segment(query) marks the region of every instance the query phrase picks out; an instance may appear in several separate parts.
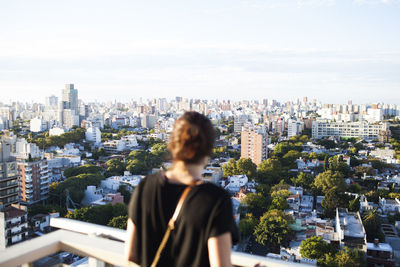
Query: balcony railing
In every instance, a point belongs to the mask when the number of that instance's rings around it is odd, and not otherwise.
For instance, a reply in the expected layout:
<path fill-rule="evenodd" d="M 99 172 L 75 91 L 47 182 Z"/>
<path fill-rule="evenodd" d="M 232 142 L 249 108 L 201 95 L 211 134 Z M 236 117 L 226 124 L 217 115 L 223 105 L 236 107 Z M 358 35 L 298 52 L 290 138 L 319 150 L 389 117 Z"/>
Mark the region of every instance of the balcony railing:
<path fill-rule="evenodd" d="M 114 228 L 62 218 L 51 218 L 50 225 L 57 228 L 65 228 L 12 246 L 0 252 L 0 267 L 7 266 L 32 266 L 32 262 L 57 252 L 64 251 L 78 255 L 88 257 L 89 267 L 94 266 L 107 266 L 111 265 L 122 266 L 138 266 L 123 259 L 124 243 L 126 231 Z M 270 267 L 285 267 L 289 266 L 302 267 L 310 267 L 310 265 L 284 261 L 237 252 L 233 252 L 231 257 L 233 265 L 238 266 L 253 266 L 257 264 L 264 265 Z"/>

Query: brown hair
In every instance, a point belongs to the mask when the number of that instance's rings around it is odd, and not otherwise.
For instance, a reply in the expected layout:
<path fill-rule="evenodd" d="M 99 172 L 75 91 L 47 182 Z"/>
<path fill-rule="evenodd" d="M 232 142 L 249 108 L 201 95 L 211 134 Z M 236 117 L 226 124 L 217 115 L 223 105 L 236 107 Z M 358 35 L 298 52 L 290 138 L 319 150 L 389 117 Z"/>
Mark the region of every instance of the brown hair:
<path fill-rule="evenodd" d="M 189 112 L 185 112 L 175 123 L 169 146 L 173 160 L 181 160 L 187 163 L 198 163 L 206 156 L 211 156 L 215 138 L 215 131 L 210 120 L 205 116 L 197 112 L 191 111 Z"/>

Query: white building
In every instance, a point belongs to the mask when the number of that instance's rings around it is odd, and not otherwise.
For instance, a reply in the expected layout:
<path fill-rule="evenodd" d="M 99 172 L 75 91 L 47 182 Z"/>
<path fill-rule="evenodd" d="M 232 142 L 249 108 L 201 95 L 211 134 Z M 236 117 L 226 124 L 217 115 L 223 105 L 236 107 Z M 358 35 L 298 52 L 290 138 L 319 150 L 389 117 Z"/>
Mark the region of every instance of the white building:
<path fill-rule="evenodd" d="M 136 187 L 144 177 L 145 176 L 137 175 L 132 175 L 128 172 L 123 176 L 113 176 L 101 181 L 101 187 L 105 190 L 116 191 L 120 188 L 118 187 L 125 185 L 127 189 L 127 190 L 132 191 L 132 189 Z"/>
<path fill-rule="evenodd" d="M 387 199 L 379 197 L 379 207 L 382 209 L 383 213 L 400 213 L 400 203 L 399 199 Z"/>
<path fill-rule="evenodd" d="M 123 141 L 127 147 L 131 148 L 133 147 L 137 147 L 138 145 L 138 144 L 137 140 L 136 135 L 128 135 L 121 137 L 121 141 Z"/>
<path fill-rule="evenodd" d="M 395 150 L 391 149 L 390 150 L 387 146 L 385 149 L 375 149 L 375 150 L 370 152 L 370 156 L 384 160 L 388 163 L 397 163 L 396 155 Z"/>
<path fill-rule="evenodd" d="M 59 213 L 57 211 L 56 213 L 44 214 L 38 214 L 32 217 L 31 220 L 34 231 L 46 232 L 50 230 L 50 219 L 52 218 L 56 218 L 60 217 Z"/>
<path fill-rule="evenodd" d="M 94 142 L 96 145 L 101 143 L 101 132 L 99 128 L 97 127 L 89 127 L 86 131 L 85 136 L 86 140 L 90 142 Z"/>
<path fill-rule="evenodd" d="M 157 120 L 157 116 L 145 114 L 142 119 L 142 124 L 141 122 L 142 127 L 150 129 L 153 129 L 155 125 Z"/>
<path fill-rule="evenodd" d="M 304 128 L 304 122 L 300 122 L 293 120 L 289 120 L 288 123 L 288 136 L 289 138 L 297 135 L 301 134 Z"/>
<path fill-rule="evenodd" d="M 126 148 L 125 142 L 124 142 L 120 140 L 112 140 L 104 142 L 104 150 L 109 153 L 114 153 L 124 151 Z"/>
<path fill-rule="evenodd" d="M 76 114 L 75 110 L 69 109 L 64 109 L 62 112 L 62 124 L 67 127 L 70 128 L 71 128 L 74 126 L 78 126 L 79 124 L 79 115 Z"/>
<path fill-rule="evenodd" d="M 30 131 L 33 132 L 41 132 L 47 130 L 47 122 L 40 118 L 36 117 L 37 118 L 33 118 L 30 122 Z"/>
<path fill-rule="evenodd" d="M 371 123 L 379 122 L 383 120 L 383 113 L 382 109 L 378 108 L 368 108 L 367 111 L 367 115 L 364 116 L 365 120 L 366 120 Z"/>
<path fill-rule="evenodd" d="M 321 121 L 313 121 L 312 126 L 312 138 L 320 138 L 333 136 L 334 137 L 349 137 L 369 139 L 378 139 L 380 134 L 387 132 L 388 128 L 388 124 L 386 123 L 373 124 L 366 122 L 343 122 Z"/>
<path fill-rule="evenodd" d="M 85 195 L 81 202 L 82 205 L 89 205 L 89 204 L 98 200 L 101 200 L 103 197 L 103 189 L 101 188 L 97 188 L 97 187 L 93 185 L 89 185 L 85 191 Z"/>
<path fill-rule="evenodd" d="M 353 213 L 355 212 L 349 212 L 346 210 L 342 210 L 336 209 L 336 232 L 338 233 L 340 241 L 340 247 L 342 248 L 346 246 L 352 249 L 356 248 L 362 250 L 360 251 L 366 252 L 367 248 L 366 243 L 366 233 L 359 212 Z"/>
<path fill-rule="evenodd" d="M 62 128 L 58 127 L 54 127 L 50 129 L 49 132 L 49 136 L 60 136 L 60 135 L 65 133 L 65 130 Z"/>
<path fill-rule="evenodd" d="M 25 240 L 28 235 L 28 225 L 26 207 L 21 205 L 15 204 L 5 207 L 0 204 L 0 251 L 11 245 L 18 242 Z"/>
<path fill-rule="evenodd" d="M 226 190 L 236 193 L 240 191 L 240 188 L 247 185 L 248 181 L 248 177 L 245 175 L 236 175 L 228 177 L 228 183 L 225 187 Z"/>
<path fill-rule="evenodd" d="M 28 159 L 30 154 L 32 158 L 41 158 L 43 153 L 42 153 L 40 149 L 37 145 L 33 143 L 29 143 L 23 138 L 18 138 L 15 144 L 15 150 L 16 148 L 15 155 L 16 157 L 22 159 Z"/>

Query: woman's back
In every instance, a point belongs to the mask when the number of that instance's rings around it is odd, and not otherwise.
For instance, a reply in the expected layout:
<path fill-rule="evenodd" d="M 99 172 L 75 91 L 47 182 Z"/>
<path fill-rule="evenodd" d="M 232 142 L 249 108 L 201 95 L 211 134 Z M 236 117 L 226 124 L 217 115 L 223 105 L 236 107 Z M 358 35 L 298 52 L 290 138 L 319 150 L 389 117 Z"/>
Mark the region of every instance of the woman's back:
<path fill-rule="evenodd" d="M 204 183 L 194 187 L 190 192 L 183 205 L 181 213 L 175 224 L 175 229 L 171 232 L 171 236 L 161 256 L 158 266 L 209 266 L 209 259 L 207 241 L 210 237 L 215 237 L 227 232 L 232 233 L 232 239 L 236 242 L 238 235 L 232 212 L 232 206 L 229 194 L 224 190 L 211 183 Z M 135 247 L 141 266 L 150 266 L 156 251 L 166 230 L 168 221 L 172 215 L 179 199 L 186 185 L 178 183 L 173 183 L 161 173 L 146 177 L 140 184 L 133 195 L 129 208 L 129 216 L 138 228 Z"/>
<path fill-rule="evenodd" d="M 187 185 L 192 185 L 201 179 L 203 169 L 207 164 L 211 156 L 215 137 L 215 131 L 210 120 L 205 116 L 196 112 L 186 112 L 175 122 L 168 147 L 173 160 L 172 167 L 165 173 L 150 175 L 142 181 L 136 189 L 131 200 L 127 225 L 126 258 L 143 266 L 151 266 L 153 261 L 158 266 L 231 266 L 230 255 L 232 242 L 237 240 L 238 233 L 233 217 L 231 200 L 229 194 L 215 185 L 206 183 L 188 188 Z M 180 212 L 174 224 L 175 215 L 175 209 Z M 183 205 L 181 210 L 177 208 L 180 204 L 183 200 Z M 185 199 L 186 194 L 181 192 L 190 192 Z M 169 224 L 170 217 L 174 218 Z M 163 240 L 168 240 L 166 244 Z"/>

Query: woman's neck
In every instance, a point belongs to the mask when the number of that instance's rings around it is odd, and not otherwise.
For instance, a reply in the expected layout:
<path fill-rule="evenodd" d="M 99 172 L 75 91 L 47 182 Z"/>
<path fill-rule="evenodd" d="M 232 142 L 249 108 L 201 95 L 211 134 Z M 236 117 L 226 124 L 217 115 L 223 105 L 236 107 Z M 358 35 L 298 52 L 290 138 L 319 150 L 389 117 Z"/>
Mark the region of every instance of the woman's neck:
<path fill-rule="evenodd" d="M 173 165 L 171 169 L 170 169 L 165 173 L 168 179 L 172 180 L 173 181 L 185 184 L 189 184 L 195 180 L 197 180 L 201 178 L 203 169 L 204 169 L 204 164 L 187 164 L 182 161 L 176 161 Z"/>

